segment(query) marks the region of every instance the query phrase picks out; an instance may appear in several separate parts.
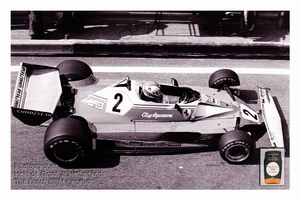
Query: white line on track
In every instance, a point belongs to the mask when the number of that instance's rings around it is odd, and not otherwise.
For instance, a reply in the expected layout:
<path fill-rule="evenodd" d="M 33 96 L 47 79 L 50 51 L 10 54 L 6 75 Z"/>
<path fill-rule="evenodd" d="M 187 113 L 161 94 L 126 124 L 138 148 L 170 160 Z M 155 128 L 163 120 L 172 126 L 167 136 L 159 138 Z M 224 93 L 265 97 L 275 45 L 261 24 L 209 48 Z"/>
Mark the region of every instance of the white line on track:
<path fill-rule="evenodd" d="M 115 66 L 91 66 L 93 72 L 116 73 L 114 72 L 133 73 L 186 73 L 190 74 L 205 73 L 212 73 L 221 68 L 209 67 L 211 68 L 203 67 L 143 67 L 121 66 L 122 67 Z M 290 70 L 288 69 L 270 68 L 232 68 L 236 73 L 241 74 L 260 74 L 281 75 L 290 75 Z M 19 70 L 19 66 L 11 66 L 11 72 L 16 72 Z"/>

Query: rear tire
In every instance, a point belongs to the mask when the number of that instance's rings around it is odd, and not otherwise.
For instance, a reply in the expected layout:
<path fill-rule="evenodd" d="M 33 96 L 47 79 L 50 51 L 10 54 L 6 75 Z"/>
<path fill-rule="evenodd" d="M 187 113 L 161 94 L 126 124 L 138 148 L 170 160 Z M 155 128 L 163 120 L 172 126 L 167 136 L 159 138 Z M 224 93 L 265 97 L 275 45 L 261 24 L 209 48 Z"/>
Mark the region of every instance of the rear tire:
<path fill-rule="evenodd" d="M 92 150 L 92 141 L 90 133 L 87 124 L 80 120 L 76 118 L 62 118 L 52 122 L 49 126 L 46 131 L 44 142 L 44 152 L 47 158 L 51 161 L 61 166 L 72 166 L 81 163 L 89 152 Z"/>
<path fill-rule="evenodd" d="M 72 86 L 85 86 L 95 84 L 98 82 L 98 79 L 94 76 L 92 71 L 89 65 L 81 61 L 77 60 L 67 60 L 62 62 L 56 67 L 60 70 L 59 71 L 60 75 L 62 75 L 69 81 Z"/>
<path fill-rule="evenodd" d="M 247 132 L 239 130 L 235 130 L 229 132 L 222 135 L 219 141 L 219 151 L 222 158 L 226 161 L 230 163 L 238 163 L 242 162 L 246 160 L 253 154 L 255 147 L 255 143 L 251 137 Z"/>
<path fill-rule="evenodd" d="M 66 60 L 57 65 L 57 67 L 59 70 L 60 75 L 64 75 L 69 81 L 74 81 L 81 80 L 87 78 L 93 73 L 90 67 L 85 63 L 81 61 L 77 60 Z"/>

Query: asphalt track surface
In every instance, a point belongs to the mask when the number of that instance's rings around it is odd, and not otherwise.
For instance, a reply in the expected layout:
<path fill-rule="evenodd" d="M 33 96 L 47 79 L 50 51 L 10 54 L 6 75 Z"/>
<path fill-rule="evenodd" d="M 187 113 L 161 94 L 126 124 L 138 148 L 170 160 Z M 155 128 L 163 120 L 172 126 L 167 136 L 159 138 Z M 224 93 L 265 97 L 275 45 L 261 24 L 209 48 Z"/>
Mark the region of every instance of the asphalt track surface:
<path fill-rule="evenodd" d="M 239 74 L 243 89 L 250 91 L 256 91 L 257 85 L 271 88 L 271 92 L 281 116 L 286 149 L 284 161 L 284 185 L 270 185 L 264 186 L 260 185 L 259 148 L 264 147 L 271 147 L 269 139 L 266 133 L 256 144 L 257 150 L 249 161 L 243 164 L 233 165 L 222 160 L 217 150 L 205 150 L 201 151 L 169 154 L 127 155 L 111 155 L 97 154 L 97 150 L 91 162 L 82 168 L 64 169 L 50 162 L 43 153 L 43 140 L 45 128 L 25 126 L 11 115 L 11 189 L 97 189 L 101 190 L 108 189 L 152 189 L 157 190 L 164 189 L 180 190 L 185 189 L 208 190 L 234 190 L 238 189 L 277 190 L 285 190 L 290 188 L 290 148 L 289 144 L 290 136 L 289 130 L 290 118 L 289 73 L 251 74 L 251 70 L 243 70 L 235 68 L 243 73 Z M 206 86 L 209 73 L 200 73 L 202 69 L 198 69 L 199 73 L 183 73 L 178 74 L 130 72 L 96 72 L 95 74 L 102 84 L 112 83 L 123 78 L 128 75 L 133 79 L 141 80 L 154 79 L 160 82 L 167 82 L 172 77 L 176 78 L 180 84 Z M 17 73 L 11 71 L 11 93 L 13 90 Z M 288 71 L 285 61 L 281 68 Z M 254 109 L 259 105 L 252 104 Z"/>

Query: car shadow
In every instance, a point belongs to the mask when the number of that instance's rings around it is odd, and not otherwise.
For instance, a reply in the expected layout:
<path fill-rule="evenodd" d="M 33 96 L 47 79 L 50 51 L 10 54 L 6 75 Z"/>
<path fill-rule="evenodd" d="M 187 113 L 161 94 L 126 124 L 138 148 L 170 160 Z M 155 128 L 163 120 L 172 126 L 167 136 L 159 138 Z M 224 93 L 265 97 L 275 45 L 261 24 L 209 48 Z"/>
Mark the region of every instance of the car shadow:
<path fill-rule="evenodd" d="M 240 90 L 240 94 L 237 96 L 241 99 L 246 103 L 249 104 L 257 104 L 258 99 L 258 95 L 256 91 L 252 90 Z"/>
<path fill-rule="evenodd" d="M 91 155 L 87 156 L 87 158 L 83 161 L 82 162 L 70 165 L 58 165 L 62 168 L 69 169 L 82 169 L 101 168 L 112 168 L 118 166 L 120 162 L 120 155 L 118 154 L 109 154 L 93 152 Z"/>
<path fill-rule="evenodd" d="M 282 129 L 284 142 L 285 152 L 285 157 L 290 157 L 290 143 L 289 128 L 288 128 L 289 126 L 287 121 L 284 115 L 281 107 L 278 101 L 277 97 L 273 97 L 274 102 L 277 108 L 279 115 L 281 119 Z"/>
<path fill-rule="evenodd" d="M 203 148 L 180 149 L 174 150 L 167 149 L 163 151 L 154 149 L 150 150 L 144 150 L 140 151 L 134 150 L 127 150 L 122 152 L 116 153 L 111 152 L 113 151 L 104 150 L 106 151 L 101 150 L 97 150 L 92 153 L 85 161 L 76 165 L 68 166 L 64 166 L 60 165 L 60 167 L 67 169 L 81 169 L 104 168 L 112 168 L 116 167 L 120 164 L 120 160 L 121 156 L 156 156 L 163 155 L 182 155 L 202 153 L 213 152 L 218 152 L 218 147 L 205 147 Z M 260 159 L 260 154 L 259 149 L 255 149 L 253 154 L 247 161 L 239 163 L 233 164 L 235 163 L 227 163 L 233 165 L 259 165 Z M 220 157 L 219 158 L 221 163 L 227 162 Z"/>
<path fill-rule="evenodd" d="M 80 169 L 99 168 L 112 168 L 118 166 L 120 162 L 120 155 L 118 154 L 112 153 L 113 145 L 114 147 L 113 142 L 98 141 L 97 139 L 96 144 L 96 149 L 89 153 L 84 160 L 79 163 L 74 164 L 70 165 L 59 165 L 60 167 L 68 169 Z"/>

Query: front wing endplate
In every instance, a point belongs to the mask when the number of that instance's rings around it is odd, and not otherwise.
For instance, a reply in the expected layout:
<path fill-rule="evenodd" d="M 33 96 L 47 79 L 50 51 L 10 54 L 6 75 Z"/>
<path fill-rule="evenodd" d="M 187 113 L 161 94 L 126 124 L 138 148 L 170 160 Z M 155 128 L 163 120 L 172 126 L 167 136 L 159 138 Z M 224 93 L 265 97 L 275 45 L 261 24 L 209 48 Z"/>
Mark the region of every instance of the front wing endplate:
<path fill-rule="evenodd" d="M 270 93 L 269 92 L 270 89 L 266 88 L 262 88 L 258 87 L 259 93 L 260 102 L 262 110 L 262 114 L 264 119 L 267 130 L 272 147 L 284 147 L 284 143 L 283 136 L 282 128 L 281 119 L 273 99 Z"/>

